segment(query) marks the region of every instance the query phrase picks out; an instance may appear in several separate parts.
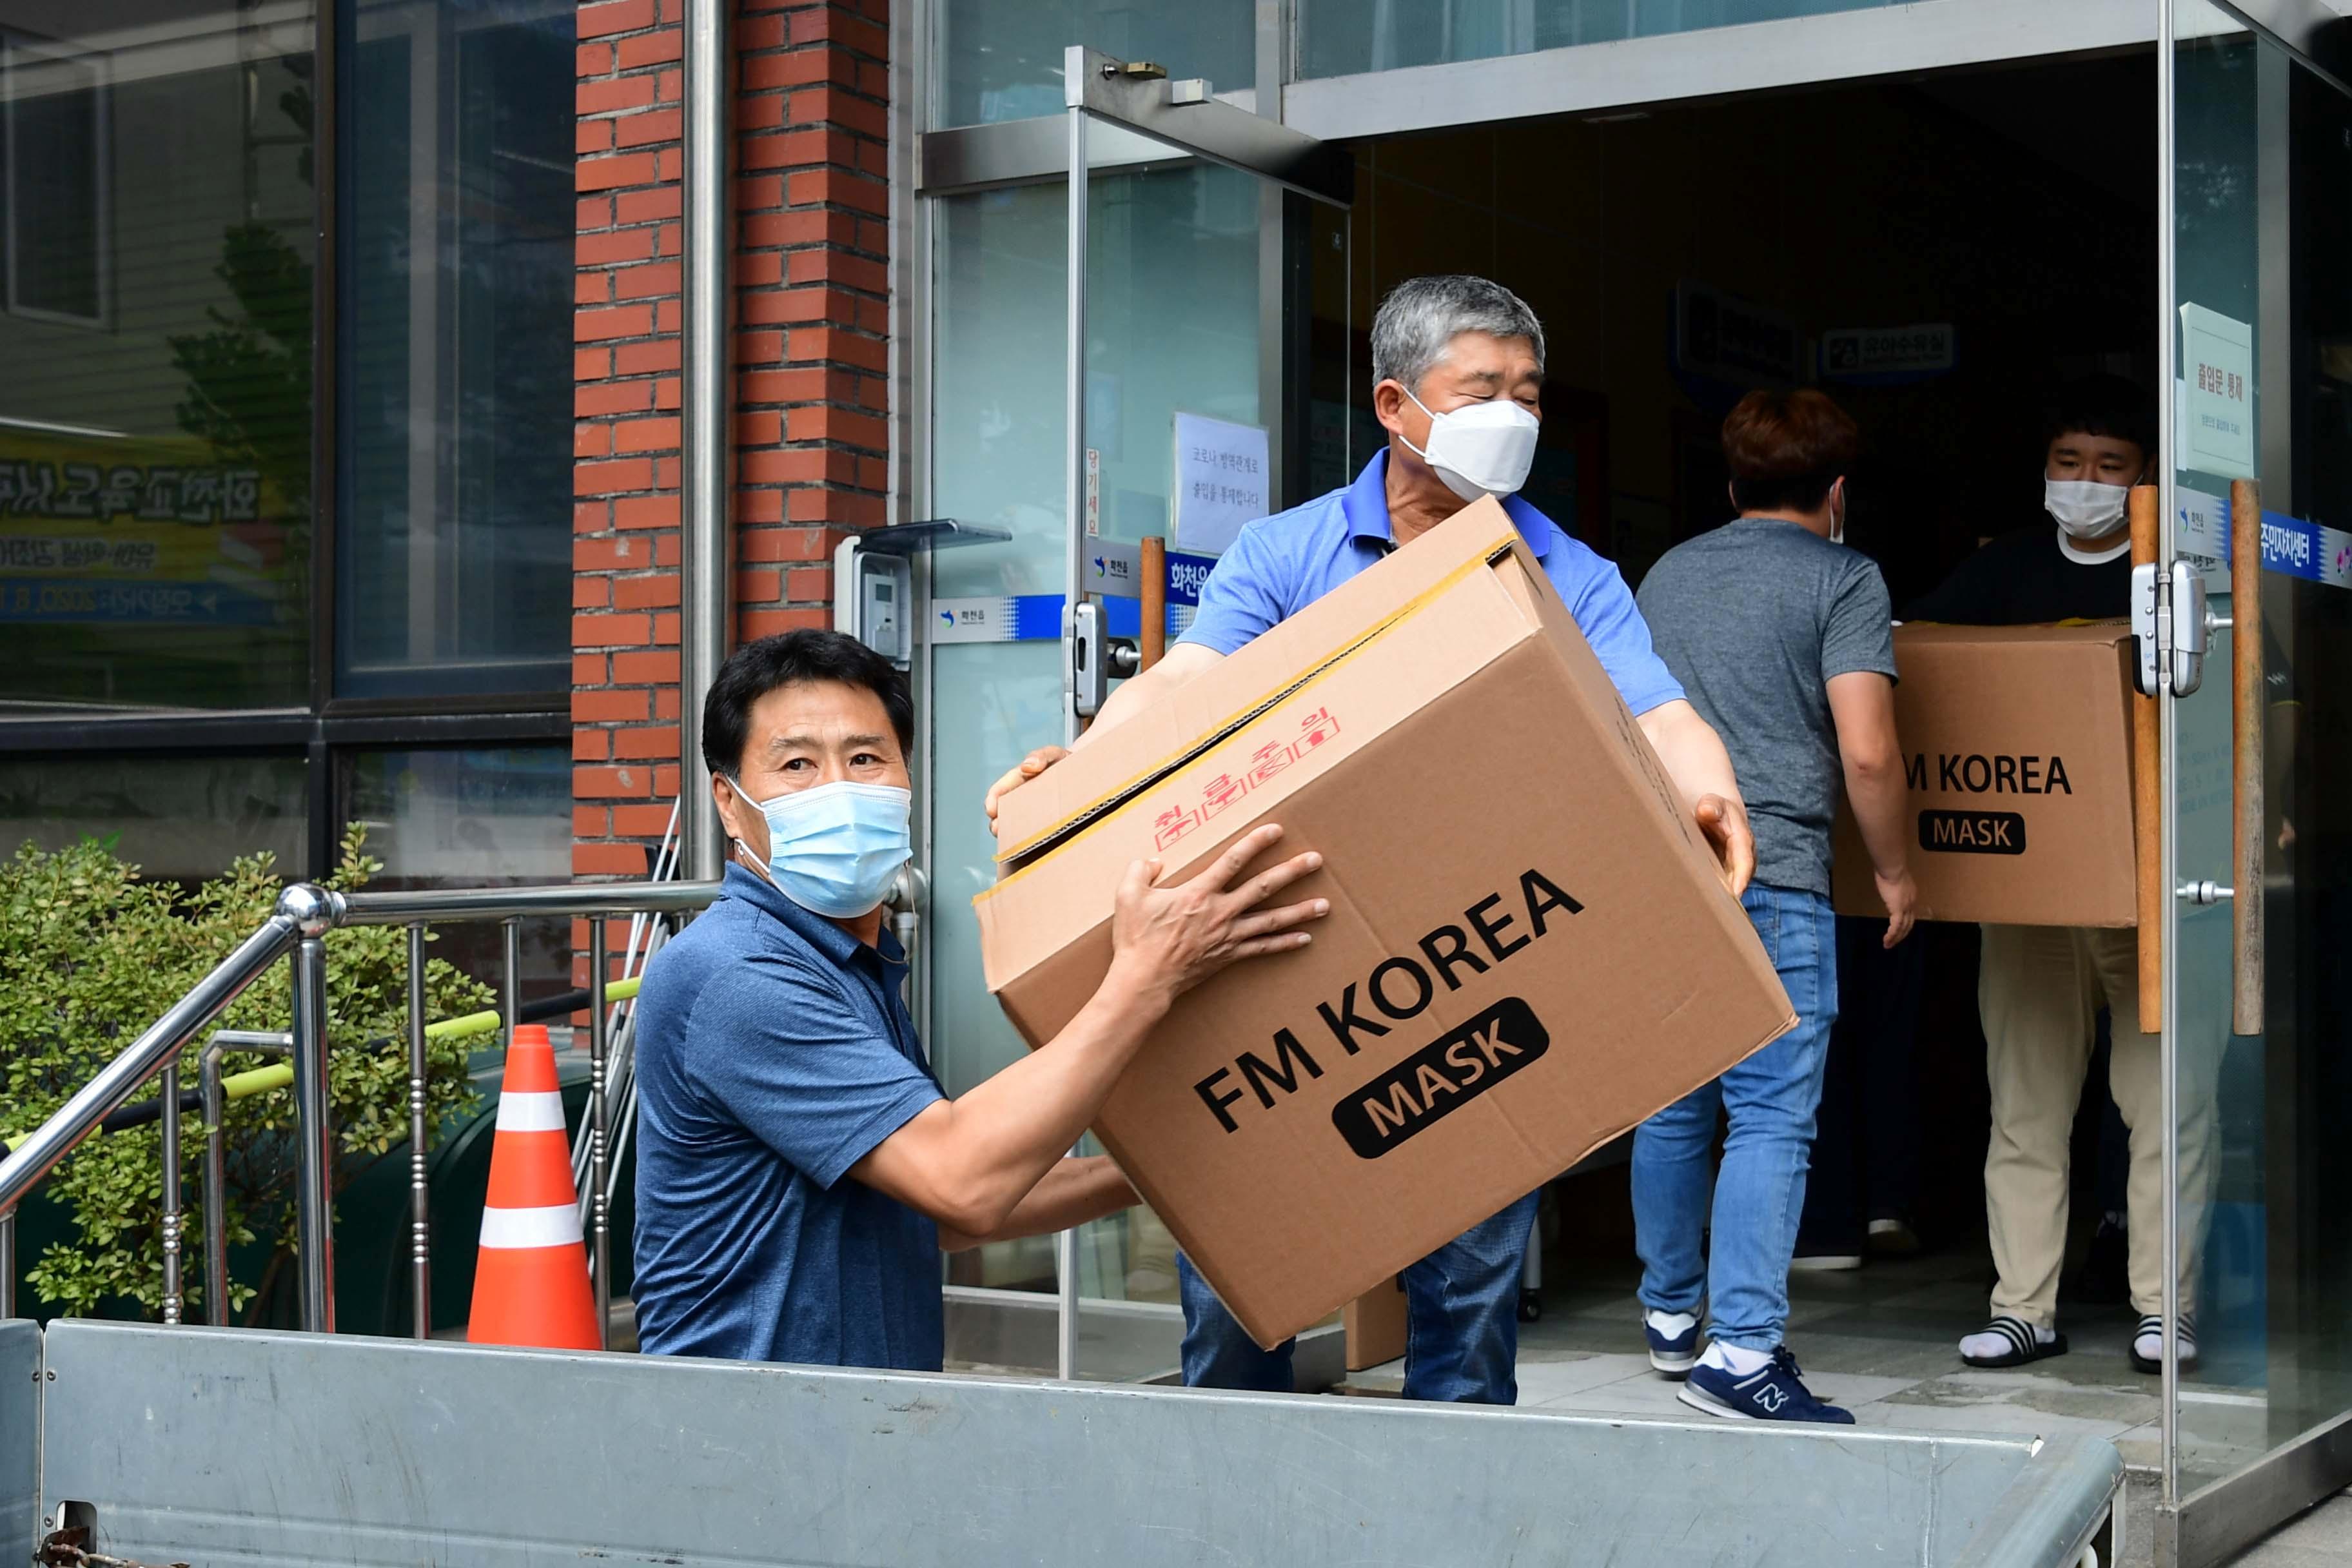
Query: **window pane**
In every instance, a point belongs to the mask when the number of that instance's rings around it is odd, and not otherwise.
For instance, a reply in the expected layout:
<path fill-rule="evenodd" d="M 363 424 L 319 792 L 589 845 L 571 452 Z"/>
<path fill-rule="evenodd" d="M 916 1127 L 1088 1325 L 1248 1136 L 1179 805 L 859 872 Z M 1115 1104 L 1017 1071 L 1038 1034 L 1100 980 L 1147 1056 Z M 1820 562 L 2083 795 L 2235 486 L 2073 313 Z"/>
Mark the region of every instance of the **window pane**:
<path fill-rule="evenodd" d="M 337 692 L 350 697 L 561 690 L 568 682 L 574 195 L 573 11 L 540 0 L 416 5 L 344 0 L 345 81 L 342 429 Z"/>
<path fill-rule="evenodd" d="M 1256 37 L 1251 0 L 1196 0 L 1180 5 L 1151 0 L 943 0 L 937 6 L 939 38 L 932 124 L 944 128 L 1063 113 L 1062 69 L 1065 47 L 1080 43 L 1125 60 L 1158 62 L 1174 78 L 1206 78 L 1217 93 L 1254 88 Z"/>
<path fill-rule="evenodd" d="M 568 748 L 560 745 L 472 750 L 422 749 L 358 754 L 347 765 L 344 821 L 367 826 L 366 852 L 385 867 L 368 885 L 382 889 L 457 888 L 567 882 L 571 879 L 571 765 Z M 570 921 L 560 919 L 521 922 L 525 999 L 570 988 Z M 434 952 L 495 987 L 501 978 L 502 934 L 496 922 L 440 927 Z"/>
<path fill-rule="evenodd" d="M 555 746 L 473 750 L 415 750 L 359 754 L 352 759 L 346 820 L 368 826 L 367 851 L 386 866 L 373 885 L 404 889 L 563 882 L 571 879 L 571 764 L 566 748 Z"/>
<path fill-rule="evenodd" d="M 24 40 L 12 40 L 5 53 L 7 68 L 20 89 L 8 102 L 7 227 L 10 304 L 14 309 L 51 312 L 94 322 L 102 316 L 101 146 L 106 126 L 101 74 L 93 61 L 41 50 Z"/>
<path fill-rule="evenodd" d="M 194 883 L 220 873 L 238 856 L 270 850 L 281 876 L 299 877 L 306 871 L 305 762 L 299 756 L 50 757 L 0 761 L 0 853 L 11 854 L 26 840 L 51 851 L 89 837 L 114 838 L 114 851 L 154 879 Z"/>
<path fill-rule="evenodd" d="M 118 26 L 121 8 L 0 0 L 0 129 L 6 310 L 0 325 L 0 634 L 12 656 L 0 712 L 17 706 L 248 707 L 297 704 L 307 691 L 313 173 L 310 164 L 312 28 L 299 0 L 268 9 L 163 0 Z"/>
<path fill-rule="evenodd" d="M 1629 38 L 1878 7 L 1902 0 L 1298 0 L 1299 77 L 1308 79 L 1491 58 Z"/>

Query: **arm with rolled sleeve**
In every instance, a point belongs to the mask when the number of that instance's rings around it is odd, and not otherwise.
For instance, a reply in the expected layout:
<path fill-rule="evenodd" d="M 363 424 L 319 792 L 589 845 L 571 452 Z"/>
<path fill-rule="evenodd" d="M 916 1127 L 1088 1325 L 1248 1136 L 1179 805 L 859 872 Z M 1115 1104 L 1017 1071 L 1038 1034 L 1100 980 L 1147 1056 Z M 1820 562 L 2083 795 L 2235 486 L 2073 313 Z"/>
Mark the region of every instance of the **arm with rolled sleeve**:
<path fill-rule="evenodd" d="M 1106 700 L 1087 735 L 1109 729 L 1129 713 L 1147 709 L 1166 692 L 1188 681 L 1279 623 L 1290 610 L 1283 582 L 1259 523 L 1245 525 L 1231 546 L 1218 560 L 1202 586 L 1192 622 L 1156 666 L 1123 681 Z"/>
<path fill-rule="evenodd" d="M 1244 526 L 1229 549 L 1219 557 L 1201 590 L 1193 619 L 1178 640 L 1178 646 L 1194 646 L 1228 657 L 1285 619 L 1294 607 L 1284 587 L 1286 574 L 1280 571 L 1261 521 Z"/>
<path fill-rule="evenodd" d="M 1637 718 L 1665 704 L 1684 700 L 1685 691 L 1654 650 L 1649 628 L 1616 565 L 1594 555 L 1579 583 L 1561 582 L 1559 573 L 1553 575 L 1580 629 L 1628 707 Z M 1582 547 L 1557 536 L 1552 546 L 1555 555 Z"/>
<path fill-rule="evenodd" d="M 835 978 L 791 955 L 764 952 L 745 960 L 735 973 L 713 981 L 696 1003 L 688 1035 L 698 1043 L 691 1064 L 698 1089 L 714 1106 L 821 1187 L 829 1189 L 885 1140 L 944 1096 L 936 1082 L 843 997 Z"/>
<path fill-rule="evenodd" d="M 1859 558 L 1831 599 L 1822 633 L 1822 668 L 1846 794 L 1891 920 L 1883 942 L 1889 948 L 1900 942 L 1911 929 L 1916 895 L 1905 838 L 1908 802 L 1892 700 L 1897 671 L 1893 647 L 1890 598 L 1876 565 Z"/>

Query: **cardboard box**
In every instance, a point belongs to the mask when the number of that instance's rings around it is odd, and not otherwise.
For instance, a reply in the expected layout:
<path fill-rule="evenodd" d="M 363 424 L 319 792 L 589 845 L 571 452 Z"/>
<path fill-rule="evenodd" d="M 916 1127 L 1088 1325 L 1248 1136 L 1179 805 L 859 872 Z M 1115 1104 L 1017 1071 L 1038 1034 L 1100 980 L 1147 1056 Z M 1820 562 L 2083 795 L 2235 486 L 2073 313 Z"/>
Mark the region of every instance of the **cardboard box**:
<path fill-rule="evenodd" d="M 1910 624 L 1896 628 L 1895 721 L 1908 783 L 1907 831 L 1920 919 L 2039 925 L 2122 927 L 2137 924 L 2132 784 L 2132 637 L 2123 623 L 2000 627 Z M 1885 915 L 1858 826 L 1842 801 L 1833 840 L 1835 907 L 1841 914 Z"/>
<path fill-rule="evenodd" d="M 986 978 L 1012 1023 L 1032 1046 L 1052 1039 L 1090 997 L 1108 969 L 1115 886 L 1133 859 L 1158 855 L 1180 881 L 1261 821 L 1286 828 L 1281 854 L 1319 848 L 1328 865 L 1285 898 L 1327 895 L 1335 906 L 1307 950 L 1237 965 L 1181 997 L 1105 1105 L 1095 1131 L 1254 1339 L 1267 1346 L 1315 1321 L 1568 1168 L 1587 1152 L 1720 1072 L 1793 1024 L 1790 1005 L 1752 930 L 1631 716 L 1499 505 L 1482 501 L 1410 544 L 1005 798 L 1000 822 L 1003 879 L 976 900 Z"/>
<path fill-rule="evenodd" d="M 1360 1372 L 1394 1361 L 1405 1354 L 1408 1328 L 1407 1296 L 1401 1274 L 1385 1280 L 1347 1304 L 1342 1310 L 1345 1367 L 1349 1372 Z"/>

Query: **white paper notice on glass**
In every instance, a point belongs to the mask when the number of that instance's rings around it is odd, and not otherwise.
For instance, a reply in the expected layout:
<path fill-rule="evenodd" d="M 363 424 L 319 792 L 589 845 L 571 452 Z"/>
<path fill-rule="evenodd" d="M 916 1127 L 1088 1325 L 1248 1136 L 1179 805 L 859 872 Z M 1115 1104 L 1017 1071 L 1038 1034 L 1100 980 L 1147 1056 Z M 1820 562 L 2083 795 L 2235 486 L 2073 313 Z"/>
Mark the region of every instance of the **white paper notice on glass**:
<path fill-rule="evenodd" d="M 1270 510 L 1269 436 L 1263 426 L 1234 423 L 1180 411 L 1174 415 L 1174 490 L 1172 498 L 1171 547 L 1192 554 L 1214 555 L 1225 551 L 1244 524 L 1267 515 Z"/>
<path fill-rule="evenodd" d="M 2254 427 L 2252 407 L 2252 338 L 2251 326 L 2192 302 L 2179 306 L 2183 328 L 2179 468 L 2229 478 L 2255 478 Z"/>

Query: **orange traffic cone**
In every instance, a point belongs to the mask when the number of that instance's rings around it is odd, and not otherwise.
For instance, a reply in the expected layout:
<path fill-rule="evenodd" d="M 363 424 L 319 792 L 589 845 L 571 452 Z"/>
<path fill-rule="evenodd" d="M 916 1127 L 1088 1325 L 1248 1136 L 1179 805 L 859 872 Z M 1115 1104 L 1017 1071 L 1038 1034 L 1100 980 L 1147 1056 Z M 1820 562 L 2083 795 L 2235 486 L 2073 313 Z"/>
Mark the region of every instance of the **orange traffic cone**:
<path fill-rule="evenodd" d="M 600 1344 L 552 1048 L 545 1026 L 516 1026 L 505 1064 L 467 1336 L 469 1342 L 595 1350 Z"/>

